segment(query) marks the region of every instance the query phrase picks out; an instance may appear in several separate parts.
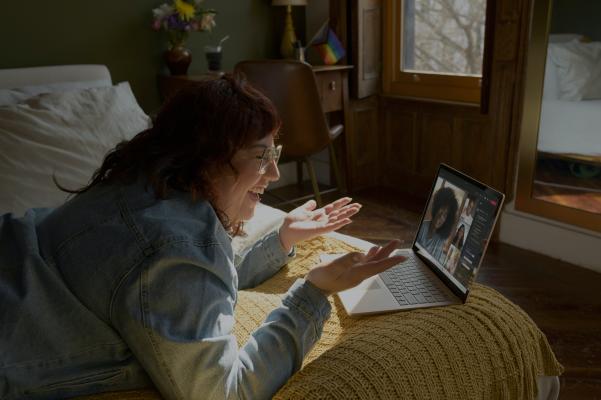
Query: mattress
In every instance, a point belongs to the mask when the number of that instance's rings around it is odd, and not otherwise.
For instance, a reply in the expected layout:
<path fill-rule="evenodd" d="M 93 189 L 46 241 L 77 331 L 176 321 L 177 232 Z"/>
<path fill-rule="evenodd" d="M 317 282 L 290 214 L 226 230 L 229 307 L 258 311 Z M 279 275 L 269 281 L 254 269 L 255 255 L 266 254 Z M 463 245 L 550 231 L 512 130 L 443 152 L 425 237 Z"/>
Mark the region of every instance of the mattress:
<path fill-rule="evenodd" d="M 538 151 L 555 154 L 569 154 L 593 157 L 601 157 L 601 100 L 587 100 L 578 102 L 555 100 L 543 100 L 538 140 Z"/>

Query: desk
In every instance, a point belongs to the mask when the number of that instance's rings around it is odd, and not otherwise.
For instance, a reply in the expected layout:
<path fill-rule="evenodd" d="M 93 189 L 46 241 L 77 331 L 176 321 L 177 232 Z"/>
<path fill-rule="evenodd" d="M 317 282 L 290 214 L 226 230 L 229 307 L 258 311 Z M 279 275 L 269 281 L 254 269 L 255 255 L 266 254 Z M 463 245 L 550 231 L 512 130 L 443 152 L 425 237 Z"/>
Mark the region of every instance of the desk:
<path fill-rule="evenodd" d="M 348 71 L 354 67 L 350 66 L 313 66 L 318 89 L 324 112 L 327 113 L 338 111 L 346 112 L 348 105 Z M 165 75 L 158 75 L 158 82 L 159 94 L 163 100 L 171 96 L 176 92 L 191 82 L 220 78 L 224 73 L 206 73 L 195 75 L 179 75 L 175 76 Z"/>
<path fill-rule="evenodd" d="M 344 141 L 336 140 L 335 146 L 338 157 L 339 170 L 344 172 L 342 192 L 352 186 L 352 168 L 351 146 L 353 142 L 349 106 L 348 72 L 354 67 L 345 65 L 336 65 L 332 66 L 312 66 L 314 72 L 322 107 L 330 125 L 341 124 L 345 126 Z M 207 74 L 174 76 L 158 75 L 158 82 L 159 93 L 162 100 L 168 98 L 189 83 L 210 79 L 215 79 L 220 77 L 223 73 L 205 73 Z"/>

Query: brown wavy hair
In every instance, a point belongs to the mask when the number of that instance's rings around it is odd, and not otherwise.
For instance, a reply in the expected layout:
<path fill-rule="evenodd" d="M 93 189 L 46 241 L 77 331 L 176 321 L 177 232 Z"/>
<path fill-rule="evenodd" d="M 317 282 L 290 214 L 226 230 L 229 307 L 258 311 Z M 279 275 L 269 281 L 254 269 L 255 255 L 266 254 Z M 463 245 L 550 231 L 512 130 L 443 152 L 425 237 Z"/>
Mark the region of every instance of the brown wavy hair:
<path fill-rule="evenodd" d="M 55 180 L 55 184 L 63 191 L 74 194 L 84 193 L 96 185 L 107 183 L 132 183 L 141 176 L 145 177 L 148 185 L 152 187 L 157 198 L 166 198 L 171 190 L 189 192 L 193 200 L 206 199 L 213 203 L 215 197 L 211 185 L 210 171 L 228 166 L 236 173 L 231 161 L 237 151 L 270 134 L 276 135 L 281 125 L 276 109 L 269 99 L 253 87 L 240 75 L 227 74 L 218 79 L 204 80 L 188 84 L 167 101 L 160 109 L 151 128 L 141 132 L 131 139 L 120 143 L 108 153 L 99 169 L 95 171 L 89 184 L 77 190 L 66 189 Z M 226 229 L 237 231 L 242 227 L 232 227 L 223 212 L 216 210 Z"/>

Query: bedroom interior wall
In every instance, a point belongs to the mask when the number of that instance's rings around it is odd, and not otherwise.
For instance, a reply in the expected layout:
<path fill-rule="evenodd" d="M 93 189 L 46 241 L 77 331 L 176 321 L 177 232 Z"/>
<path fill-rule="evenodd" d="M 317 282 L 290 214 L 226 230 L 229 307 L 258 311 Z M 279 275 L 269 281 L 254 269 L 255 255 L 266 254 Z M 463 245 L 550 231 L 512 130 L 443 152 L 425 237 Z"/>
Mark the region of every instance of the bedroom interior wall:
<path fill-rule="evenodd" d="M 515 209 L 514 200 L 505 205 L 499 220 L 499 241 L 539 253 L 596 271 L 601 273 L 601 259 L 598 252 L 601 247 L 601 234 L 552 220 L 525 213 Z M 518 183 L 517 178 L 513 181 Z"/>
<path fill-rule="evenodd" d="M 578 33 L 583 34 L 595 41 L 601 41 L 601 25 L 598 20 L 601 15 L 601 1 L 579 0 L 553 0 L 553 7 L 550 31 L 554 33 Z"/>
<path fill-rule="evenodd" d="M 601 247 L 601 234 L 563 223 L 516 210 L 513 201 L 506 205 L 499 221 L 499 241 L 533 251 L 596 271 L 601 273 L 601 259 L 598 252 Z M 601 40 L 601 27 L 598 23 L 598 17 L 601 13 L 601 2 L 584 0 L 553 0 L 553 10 L 550 31 L 554 33 L 581 33 L 597 41 Z M 516 178 L 513 183 L 518 183 Z M 516 161 L 520 158 L 518 154 Z"/>
<path fill-rule="evenodd" d="M 529 250 L 571 263 L 601 273 L 601 259 L 598 252 L 601 247 L 601 235 L 554 221 L 521 212 L 515 209 L 513 202 L 505 206 L 500 221 L 500 228 L 499 241 Z"/>
<path fill-rule="evenodd" d="M 167 44 L 165 33 L 151 31 L 152 9 L 168 0 L 131 0 L 127 1 L 107 0 L 92 7 L 90 3 L 77 0 L 64 0 L 60 2 L 36 2 L 34 10 L 29 2 L 7 2 L 3 7 L 0 29 L 1 47 L 0 68 L 16 68 L 34 66 L 73 64 L 103 64 L 108 66 L 114 82 L 129 81 L 138 101 L 144 110 L 150 114 L 156 111 L 160 103 L 156 80 L 158 72 L 168 73 L 162 61 L 162 53 Z M 224 51 L 223 69 L 230 72 L 238 61 L 249 59 L 278 58 L 280 43 L 284 26 L 285 7 L 272 7 L 270 1 L 260 0 L 204 0 L 203 7 L 217 9 L 216 26 L 213 32 L 191 34 L 186 46 L 192 51 L 193 60 L 188 74 L 200 74 L 207 70 L 203 49 L 206 44 L 214 44 L 227 34 L 231 37 L 223 44 Z M 293 7 L 293 18 L 297 36 L 306 43 L 305 7 Z M 281 179 L 275 187 L 295 182 L 296 172 L 294 164 L 282 166 Z M 321 183 L 329 183 L 329 166 L 324 160 L 316 160 L 316 172 Z M 314 6 L 318 15 L 314 18 L 321 23 L 327 16 L 327 8 Z"/>
<path fill-rule="evenodd" d="M 32 2 L 11 1 L 3 4 L 0 32 L 2 55 L 0 59 L 0 68 L 4 68 L 81 63 L 106 64 L 111 72 L 114 83 L 129 80 L 139 102 L 147 113 L 155 111 L 159 104 L 156 76 L 159 71 L 166 72 L 161 57 L 166 45 L 165 34 L 152 31 L 150 27 L 152 15 L 151 10 L 167 0 L 131 0 L 127 1 L 107 0 L 99 4 L 76 0 L 65 0 L 58 2 Z M 267 0 L 206 0 L 203 5 L 217 10 L 217 26 L 211 34 L 203 33 L 191 34 L 187 45 L 192 51 L 193 59 L 189 74 L 196 74 L 207 70 L 203 50 L 205 44 L 216 43 L 228 33 L 230 38 L 224 45 L 224 70 L 231 70 L 239 60 L 257 58 L 273 58 L 277 53 L 283 21 L 283 7 L 272 7 Z M 298 26 L 304 23 L 304 14 L 297 12 L 294 19 L 300 19 Z"/>

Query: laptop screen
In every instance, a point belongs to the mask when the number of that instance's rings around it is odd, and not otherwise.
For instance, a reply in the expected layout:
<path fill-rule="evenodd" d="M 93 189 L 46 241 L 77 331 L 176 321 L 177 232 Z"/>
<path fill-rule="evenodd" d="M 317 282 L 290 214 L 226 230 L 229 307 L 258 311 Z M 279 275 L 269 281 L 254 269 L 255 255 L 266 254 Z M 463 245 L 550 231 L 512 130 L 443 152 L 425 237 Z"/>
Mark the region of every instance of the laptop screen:
<path fill-rule="evenodd" d="M 414 244 L 419 254 L 423 256 L 449 280 L 461 293 L 465 294 L 474 278 L 482 259 L 503 201 L 504 195 L 487 186 L 444 165 L 441 165 L 420 224 Z"/>

